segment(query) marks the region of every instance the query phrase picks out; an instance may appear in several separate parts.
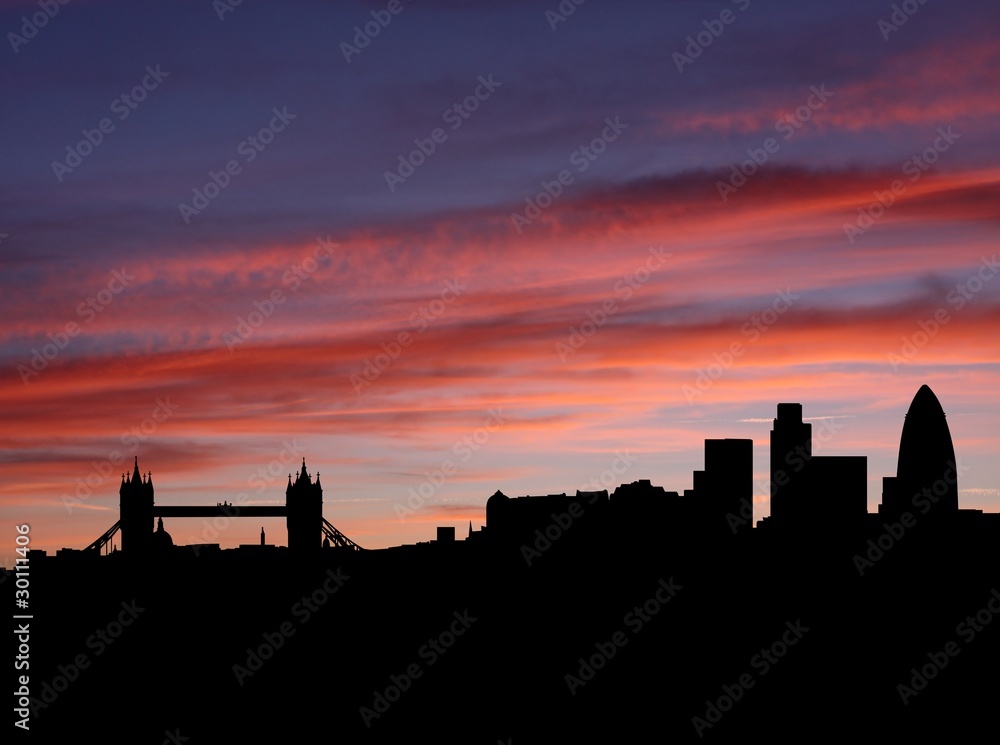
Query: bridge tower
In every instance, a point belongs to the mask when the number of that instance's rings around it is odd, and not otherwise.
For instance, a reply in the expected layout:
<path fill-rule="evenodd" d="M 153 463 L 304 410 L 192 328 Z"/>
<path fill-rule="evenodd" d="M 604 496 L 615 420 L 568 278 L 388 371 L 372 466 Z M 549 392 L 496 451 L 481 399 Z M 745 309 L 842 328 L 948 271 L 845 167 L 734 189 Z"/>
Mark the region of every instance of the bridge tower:
<path fill-rule="evenodd" d="M 140 475 L 136 456 L 134 470 L 130 477 L 123 473 L 120 489 L 120 526 L 122 537 L 122 551 L 127 555 L 145 554 L 152 544 L 154 524 L 153 508 L 154 504 L 154 492 L 150 473 L 144 478 Z"/>
<path fill-rule="evenodd" d="M 322 490 L 318 472 L 314 483 L 309 475 L 303 458 L 302 466 L 294 481 L 290 473 L 286 493 L 286 517 L 289 549 L 298 552 L 318 551 L 321 547 L 323 523 L 323 511 Z"/>

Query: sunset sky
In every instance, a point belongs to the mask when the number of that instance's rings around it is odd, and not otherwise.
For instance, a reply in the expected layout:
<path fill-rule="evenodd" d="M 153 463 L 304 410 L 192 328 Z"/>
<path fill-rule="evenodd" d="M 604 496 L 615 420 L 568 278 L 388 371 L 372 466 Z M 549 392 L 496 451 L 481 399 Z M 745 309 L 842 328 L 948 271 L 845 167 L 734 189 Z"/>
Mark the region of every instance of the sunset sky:
<path fill-rule="evenodd" d="M 707 437 L 755 440 L 755 519 L 768 515 L 768 434 L 778 401 L 801 402 L 824 455 L 868 455 L 868 510 L 878 508 L 882 476 L 893 475 L 903 417 L 920 384 L 930 384 L 945 410 L 961 465 L 960 506 L 1000 512 L 1000 15 L 994 1 L 875 3 L 709 2 L 545 2 L 122 2 L 74 0 L 64 5 L 0 0 L 3 168 L 0 172 L 0 564 L 12 565 L 15 523 L 29 522 L 35 549 L 83 548 L 116 522 L 122 470 L 152 471 L 157 504 L 282 504 L 287 475 L 302 463 L 322 475 L 325 517 L 360 545 L 375 548 L 432 539 L 436 525 L 482 526 L 489 495 L 549 494 L 645 478 L 676 492 L 691 488 Z M 200 520 L 166 521 L 175 543 L 256 543 L 263 525 L 271 542 L 285 543 L 284 521 L 246 519 L 213 534 Z"/>

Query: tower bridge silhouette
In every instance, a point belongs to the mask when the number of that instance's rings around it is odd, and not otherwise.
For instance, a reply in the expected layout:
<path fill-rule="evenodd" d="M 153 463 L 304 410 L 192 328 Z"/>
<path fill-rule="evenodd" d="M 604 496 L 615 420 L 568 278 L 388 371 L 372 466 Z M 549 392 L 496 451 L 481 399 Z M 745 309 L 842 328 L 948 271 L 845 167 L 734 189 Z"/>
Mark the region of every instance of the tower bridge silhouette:
<path fill-rule="evenodd" d="M 155 505 L 151 473 L 140 474 L 137 456 L 132 474 L 123 474 L 120 489 L 120 519 L 84 550 L 99 552 L 107 546 L 117 532 L 121 532 L 122 551 L 129 556 L 148 554 L 155 545 L 154 518 L 158 519 L 162 533 L 162 518 L 182 518 L 285 517 L 288 531 L 288 548 L 294 552 L 303 553 L 330 546 L 357 551 L 365 550 L 341 532 L 323 517 L 322 489 L 317 471 L 315 482 L 307 472 L 305 458 L 294 480 L 289 473 L 285 505 L 239 505 L 224 503 L 203 506 L 173 505 Z"/>

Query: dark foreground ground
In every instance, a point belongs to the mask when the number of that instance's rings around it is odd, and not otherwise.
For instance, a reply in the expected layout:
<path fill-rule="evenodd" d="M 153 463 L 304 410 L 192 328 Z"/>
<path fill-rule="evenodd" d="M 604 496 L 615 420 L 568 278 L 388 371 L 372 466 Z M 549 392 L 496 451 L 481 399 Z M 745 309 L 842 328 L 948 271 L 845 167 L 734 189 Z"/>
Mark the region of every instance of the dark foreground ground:
<path fill-rule="evenodd" d="M 461 542 L 361 553 L 330 551 L 306 562 L 278 555 L 238 558 L 233 551 L 199 559 L 138 563 L 106 558 L 92 561 L 45 558 L 31 564 L 30 736 L 12 726 L 19 717 L 9 709 L 6 741 L 163 743 L 380 742 L 492 743 L 729 741 L 753 733 L 781 742 L 850 737 L 868 742 L 916 734 L 960 740 L 965 732 L 996 732 L 1000 683 L 1000 565 L 997 542 L 986 535 L 914 529 L 860 571 L 854 556 L 866 554 L 869 534 L 836 545 L 812 534 L 779 541 L 761 531 L 720 541 L 649 530 L 643 547 L 607 538 L 597 526 L 579 525 L 527 562 L 519 546 L 500 548 Z M 2 583 L 6 608 L 13 608 L 13 580 Z"/>

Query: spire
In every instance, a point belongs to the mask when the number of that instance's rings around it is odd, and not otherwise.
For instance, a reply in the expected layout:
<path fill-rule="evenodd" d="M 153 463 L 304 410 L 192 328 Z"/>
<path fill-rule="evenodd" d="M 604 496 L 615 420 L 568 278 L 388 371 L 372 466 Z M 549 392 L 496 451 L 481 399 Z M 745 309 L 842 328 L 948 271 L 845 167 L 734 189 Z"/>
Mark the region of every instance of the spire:
<path fill-rule="evenodd" d="M 472 538 L 471 537 L 473 533 L 472 521 L 470 519 L 469 526 L 469 532 L 468 537 Z"/>
<path fill-rule="evenodd" d="M 135 456 L 135 461 L 134 470 L 132 476 L 132 481 L 135 482 L 140 480 L 140 473 L 138 467 L 137 456 Z"/>
<path fill-rule="evenodd" d="M 320 474 L 317 470 L 316 477 L 315 486 L 318 487 L 320 486 Z"/>

